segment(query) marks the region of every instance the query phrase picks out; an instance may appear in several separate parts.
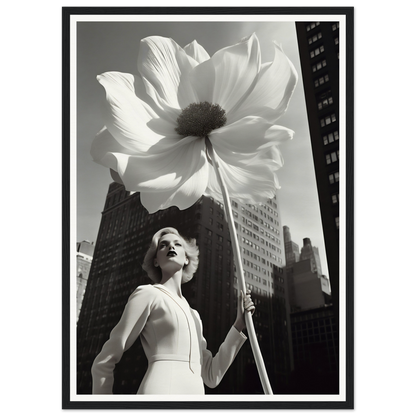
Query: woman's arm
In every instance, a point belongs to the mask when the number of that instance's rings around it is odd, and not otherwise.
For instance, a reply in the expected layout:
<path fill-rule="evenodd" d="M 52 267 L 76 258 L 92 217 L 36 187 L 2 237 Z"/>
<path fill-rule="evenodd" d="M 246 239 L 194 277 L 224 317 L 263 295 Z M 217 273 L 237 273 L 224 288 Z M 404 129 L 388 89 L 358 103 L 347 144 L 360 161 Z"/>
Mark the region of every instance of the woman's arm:
<path fill-rule="evenodd" d="M 93 387 L 92 394 L 112 394 L 113 383 L 114 381 L 113 373 L 115 365 L 119 362 L 124 352 L 130 348 L 141 332 L 147 320 L 151 310 L 153 301 L 152 292 L 148 286 L 139 286 L 131 295 L 126 305 L 121 319 L 111 332 L 109 339 L 104 345 L 101 351 L 95 359 L 92 368 Z"/>
<path fill-rule="evenodd" d="M 213 388 L 217 386 L 220 382 L 247 338 L 241 331 L 245 328 L 244 313 L 245 310 L 254 313 L 255 308 L 250 296 L 250 291 L 247 291 L 247 294 L 244 298 L 241 292 L 238 303 L 237 318 L 220 347 L 217 354 L 213 357 L 211 352 L 207 348 L 207 344 L 201 333 L 202 341 L 202 352 L 203 358 L 202 377 L 204 382 L 208 387 Z"/>

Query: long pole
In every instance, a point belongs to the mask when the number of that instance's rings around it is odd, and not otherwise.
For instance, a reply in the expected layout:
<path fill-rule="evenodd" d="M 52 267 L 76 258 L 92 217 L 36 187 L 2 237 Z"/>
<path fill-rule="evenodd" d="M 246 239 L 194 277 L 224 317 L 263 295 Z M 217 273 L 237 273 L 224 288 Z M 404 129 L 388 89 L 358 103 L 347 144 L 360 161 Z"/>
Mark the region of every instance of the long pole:
<path fill-rule="evenodd" d="M 228 191 L 220 171 L 215 152 L 209 139 L 207 137 L 206 143 L 208 154 L 211 159 L 216 175 L 222 191 L 226 216 L 228 222 L 234 258 L 236 265 L 239 290 L 243 291 L 244 296 L 246 293 L 246 287 L 243 270 L 241 258 L 238 241 L 232 213 Z M 245 320 L 251 346 L 262 386 L 265 394 L 273 394 L 258 342 L 254 327 L 253 321 L 251 313 L 247 312 L 245 314 Z"/>

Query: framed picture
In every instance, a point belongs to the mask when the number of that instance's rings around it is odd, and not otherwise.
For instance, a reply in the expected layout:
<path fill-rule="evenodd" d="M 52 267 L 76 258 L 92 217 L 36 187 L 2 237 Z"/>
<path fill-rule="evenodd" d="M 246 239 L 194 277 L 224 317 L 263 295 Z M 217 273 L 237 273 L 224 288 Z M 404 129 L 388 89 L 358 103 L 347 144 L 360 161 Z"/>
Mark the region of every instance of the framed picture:
<path fill-rule="evenodd" d="M 181 8 L 63 7 L 63 409 L 352 409 L 353 401 L 353 8 L 319 7 Z M 173 227 L 178 233 L 171 232 L 169 263 L 158 264 L 161 237 L 153 238 L 164 227 Z M 167 277 L 167 271 L 182 254 L 186 262 Z M 199 250 L 199 257 L 191 256 L 191 245 Z M 182 278 L 176 292 L 167 290 Z"/>

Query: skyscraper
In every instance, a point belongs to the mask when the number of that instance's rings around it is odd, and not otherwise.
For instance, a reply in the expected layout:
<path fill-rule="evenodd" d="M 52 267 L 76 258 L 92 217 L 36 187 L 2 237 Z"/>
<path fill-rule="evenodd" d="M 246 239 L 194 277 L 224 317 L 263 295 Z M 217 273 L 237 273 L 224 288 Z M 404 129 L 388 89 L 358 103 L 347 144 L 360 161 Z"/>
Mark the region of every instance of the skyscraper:
<path fill-rule="evenodd" d="M 196 238 L 200 250 L 199 267 L 193 279 L 182 287 L 183 293 L 192 307 L 198 310 L 204 326 L 204 335 L 208 342 L 208 348 L 215 353 L 234 321 L 236 313 L 237 280 L 233 263 L 231 242 L 222 204 L 209 197 L 204 196 L 189 209 L 181 211 L 174 207 L 149 215 L 140 202 L 140 195 L 127 193 L 122 185 L 114 183 L 109 187 L 96 244 L 96 249 L 84 301 L 77 328 L 78 334 L 78 394 L 91 394 L 91 364 L 119 319 L 130 294 L 138 285 L 152 283 L 140 267 L 154 232 L 166 226 L 174 226 L 182 235 Z M 256 305 L 255 326 L 272 387 L 278 389 L 287 383 L 291 367 L 289 338 L 290 334 L 286 282 L 283 269 L 283 247 L 280 238 L 281 228 L 277 202 L 275 198 L 260 206 L 241 205 L 236 201 L 232 201 L 233 215 L 239 238 L 246 281 L 252 292 L 252 297 Z M 261 386 L 248 341 L 221 383 L 212 393 L 262 393 Z M 114 393 L 135 394 L 146 369 L 147 363 L 139 340 L 126 352 L 115 370 Z"/>
<path fill-rule="evenodd" d="M 284 247 L 283 230 L 280 218 L 280 212 L 277 198 L 276 196 L 265 204 L 259 205 L 245 205 L 232 201 L 233 212 L 237 233 L 239 238 L 246 284 L 252 291 L 256 309 L 255 321 L 260 345 L 264 356 L 267 368 L 271 370 L 271 377 L 269 376 L 274 391 L 278 391 L 288 383 L 288 375 L 293 368 L 290 331 L 290 313 L 289 290 L 284 268 Z M 255 374 L 254 361 L 251 356 L 246 359 L 243 352 L 241 359 L 243 361 L 248 360 L 251 364 L 251 372 Z M 259 384 L 255 392 L 261 392 Z M 257 376 L 255 375 L 250 380 L 256 380 Z M 251 392 L 248 386 L 245 391 Z"/>
<path fill-rule="evenodd" d="M 309 238 L 303 238 L 303 246 L 299 255 L 298 245 L 291 240 L 291 235 L 289 227 L 284 226 L 284 234 L 286 253 L 286 276 L 288 281 L 290 305 L 291 312 L 324 306 L 327 301 L 330 293 L 328 279 L 321 272 L 321 263 L 318 248 L 313 246 Z"/>
<path fill-rule="evenodd" d="M 85 240 L 77 243 L 77 319 L 78 319 L 81 308 L 89 274 L 93 257 L 94 249 L 94 245 L 90 242 Z"/>
<path fill-rule="evenodd" d="M 339 22 L 297 22 L 296 26 L 304 89 L 315 169 L 315 172 L 319 198 L 331 287 L 334 302 L 335 316 L 338 317 L 339 279 L 339 139 L 339 46 L 340 39 L 339 28 Z M 346 140 L 342 136 L 340 140 Z"/>
<path fill-rule="evenodd" d="M 321 266 L 318 249 L 312 246 L 310 238 L 304 238 L 300 256 L 299 256 L 297 243 L 292 242 L 289 227 L 284 226 L 285 247 L 289 250 L 285 253 L 287 260 L 286 273 L 290 291 L 291 323 L 291 342 L 293 354 L 293 362 L 294 370 L 291 376 L 289 389 L 291 393 L 304 394 L 338 394 L 338 367 L 339 353 L 338 328 L 334 314 L 334 310 L 329 293 L 329 283 L 327 278 L 321 274 Z M 298 261 L 294 261 L 294 254 L 297 250 L 298 256 Z"/>
<path fill-rule="evenodd" d="M 300 259 L 301 260 L 311 259 L 311 263 L 312 271 L 317 273 L 319 276 L 322 275 L 322 271 L 320 259 L 319 252 L 318 248 L 313 246 L 312 245 L 310 238 L 304 238 L 303 241 L 303 246 L 301 250 Z"/>
<path fill-rule="evenodd" d="M 300 256 L 300 260 L 305 260 L 309 259 L 311 266 L 311 271 L 317 274 L 317 277 L 320 279 L 322 291 L 329 295 L 331 294 L 329 286 L 329 282 L 327 277 L 322 274 L 321 260 L 319 254 L 319 248 L 312 246 L 310 238 L 303 238 L 303 245 Z"/>
<path fill-rule="evenodd" d="M 286 266 L 287 268 L 291 267 L 294 263 L 298 262 L 300 257 L 299 248 L 298 244 L 292 241 L 291 236 L 290 230 L 288 226 L 283 226 L 284 236 L 284 244 L 285 250 Z"/>
<path fill-rule="evenodd" d="M 290 386 L 293 393 L 302 394 L 337 394 L 339 391 L 339 334 L 332 305 L 327 305 L 322 307 L 305 310 L 292 313 L 291 317 L 292 339 L 293 344 L 294 366 L 295 369 L 292 375 Z"/>

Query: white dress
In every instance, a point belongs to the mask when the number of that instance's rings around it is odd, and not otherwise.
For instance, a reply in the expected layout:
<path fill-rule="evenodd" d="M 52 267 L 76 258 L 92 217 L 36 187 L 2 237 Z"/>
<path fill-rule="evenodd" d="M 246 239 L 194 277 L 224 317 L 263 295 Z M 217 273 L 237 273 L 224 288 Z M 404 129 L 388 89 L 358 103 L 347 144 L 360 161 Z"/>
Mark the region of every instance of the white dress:
<path fill-rule="evenodd" d="M 204 394 L 204 383 L 212 388 L 217 386 L 247 338 L 232 326 L 215 357 L 206 349 L 207 343 L 203 336 L 202 323 L 198 313 L 190 307 L 186 299 L 174 295 L 161 284 L 139 286 L 130 296 L 120 321 L 111 332 L 110 337 L 94 361 L 92 368 L 93 386 L 93 394 L 112 394 L 114 368 L 126 350 L 130 348 L 139 335 L 149 364 L 137 394 Z"/>

